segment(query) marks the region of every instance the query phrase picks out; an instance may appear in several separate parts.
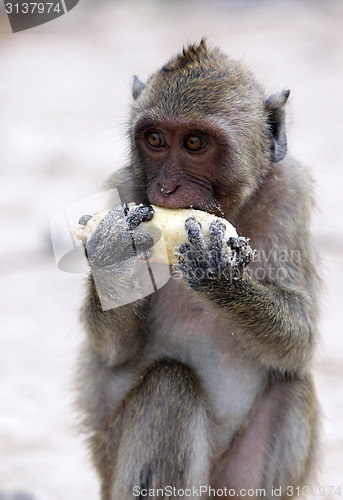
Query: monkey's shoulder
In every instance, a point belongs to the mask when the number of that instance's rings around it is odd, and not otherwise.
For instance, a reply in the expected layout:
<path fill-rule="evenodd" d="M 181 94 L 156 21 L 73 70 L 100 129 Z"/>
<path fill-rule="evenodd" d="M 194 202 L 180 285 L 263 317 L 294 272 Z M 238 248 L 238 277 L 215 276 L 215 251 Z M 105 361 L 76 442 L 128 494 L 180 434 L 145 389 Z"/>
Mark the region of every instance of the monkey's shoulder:
<path fill-rule="evenodd" d="M 285 251 L 296 246 L 297 242 L 308 238 L 312 212 L 314 204 L 313 179 L 307 168 L 291 158 L 288 158 L 279 164 L 274 164 L 258 190 L 252 196 L 238 215 L 237 219 L 232 221 L 236 228 L 238 233 L 251 239 L 251 243 L 254 248 L 264 247 L 270 245 L 283 246 Z"/>

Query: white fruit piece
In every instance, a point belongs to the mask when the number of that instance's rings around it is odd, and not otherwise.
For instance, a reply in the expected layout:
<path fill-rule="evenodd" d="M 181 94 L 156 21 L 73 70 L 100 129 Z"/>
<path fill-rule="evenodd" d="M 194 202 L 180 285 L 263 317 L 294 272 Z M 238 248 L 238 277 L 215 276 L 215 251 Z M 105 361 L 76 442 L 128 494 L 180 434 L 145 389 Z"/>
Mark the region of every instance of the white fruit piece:
<path fill-rule="evenodd" d="M 189 217 L 193 217 L 202 225 L 202 232 L 206 241 L 209 237 L 209 228 L 212 221 L 217 220 L 224 224 L 226 228 L 224 236 L 226 240 L 231 237 L 237 237 L 236 228 L 225 219 L 213 215 L 200 210 L 192 209 L 168 209 L 153 205 L 152 206 L 155 212 L 153 217 L 150 221 L 141 223 L 136 229 L 148 231 L 155 235 L 154 228 L 162 232 L 162 237 L 154 244 L 152 255 L 150 261 L 173 264 L 177 264 L 178 260 L 177 251 L 180 245 L 188 242 L 187 234 L 185 228 L 185 222 Z M 95 231 L 103 217 L 109 212 L 106 210 L 95 213 L 85 226 L 78 224 L 75 226 L 73 232 L 76 238 L 82 240 L 88 240 Z M 129 207 L 131 211 L 138 206 L 130 202 Z"/>

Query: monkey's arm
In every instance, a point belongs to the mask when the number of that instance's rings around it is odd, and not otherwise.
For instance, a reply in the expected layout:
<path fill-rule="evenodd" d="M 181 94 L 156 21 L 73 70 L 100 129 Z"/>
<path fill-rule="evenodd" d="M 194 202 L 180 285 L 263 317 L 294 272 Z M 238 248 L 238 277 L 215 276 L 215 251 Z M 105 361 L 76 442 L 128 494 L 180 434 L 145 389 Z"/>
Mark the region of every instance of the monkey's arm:
<path fill-rule="evenodd" d="M 86 243 L 85 248 L 92 275 L 89 277 L 88 294 L 83 308 L 82 315 L 91 344 L 106 365 L 113 366 L 132 360 L 139 350 L 144 340 L 144 325 L 142 319 L 142 309 L 144 302 L 140 293 L 135 264 L 138 256 L 143 256 L 148 254 L 153 243 L 153 239 L 148 233 L 138 230 L 133 233 L 132 229 L 142 222 L 151 219 L 153 212 L 151 207 L 139 207 L 128 215 L 127 204 L 114 207 L 99 224 L 96 230 Z M 85 218 L 81 217 L 80 223 L 85 224 Z"/>
<path fill-rule="evenodd" d="M 305 293 L 280 286 L 271 284 L 267 285 L 259 283 L 251 278 L 242 276 L 242 278 L 228 282 L 220 280 L 207 286 L 206 293 L 211 300 L 220 307 L 221 311 L 235 320 L 238 326 L 244 328 L 239 338 L 240 344 L 256 354 L 266 365 L 290 372 L 298 372 L 306 368 L 312 353 L 313 338 L 315 334 L 315 325 L 314 316 Z"/>
<path fill-rule="evenodd" d="M 305 368 L 312 351 L 313 336 L 315 332 L 315 308 L 312 303 L 311 292 L 304 287 L 305 279 L 295 274 L 303 274 L 303 270 L 290 269 L 286 280 L 278 279 L 263 283 L 252 277 L 244 269 L 251 259 L 252 251 L 245 238 L 233 238 L 228 242 L 236 253 L 235 258 L 227 262 L 225 248 L 227 243 L 222 238 L 222 232 L 220 227 L 212 225 L 211 243 L 206 246 L 201 233 L 201 228 L 196 221 L 187 220 L 186 227 L 190 244 L 181 245 L 179 265 L 183 274 L 191 287 L 201 293 L 206 300 L 210 300 L 218 306 L 222 317 L 234 320 L 237 327 L 234 333 L 240 345 L 260 358 L 262 362 L 279 370 L 298 372 Z M 308 262 L 308 271 L 312 268 Z M 287 267 L 283 264 L 283 268 L 287 271 Z"/>
<path fill-rule="evenodd" d="M 110 366 L 116 366 L 128 361 L 132 360 L 141 348 L 145 338 L 145 334 L 142 310 L 144 306 L 144 300 L 137 301 L 133 303 L 124 305 L 120 307 L 103 311 L 95 285 L 91 275 L 88 284 L 88 293 L 81 312 L 81 318 L 87 332 L 90 343 L 92 347 L 98 354 L 105 365 Z"/>

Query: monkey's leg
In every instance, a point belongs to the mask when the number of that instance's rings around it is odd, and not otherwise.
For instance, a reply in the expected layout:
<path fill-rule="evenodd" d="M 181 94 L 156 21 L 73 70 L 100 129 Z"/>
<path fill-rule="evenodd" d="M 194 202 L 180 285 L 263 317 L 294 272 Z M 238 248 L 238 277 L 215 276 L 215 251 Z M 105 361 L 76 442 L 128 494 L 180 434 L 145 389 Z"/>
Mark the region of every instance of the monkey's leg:
<path fill-rule="evenodd" d="M 109 419 L 105 431 L 94 438 L 93 447 L 102 481 L 102 500 L 127 500 L 137 498 L 165 498 L 161 491 L 156 493 L 156 489 L 168 486 L 178 489 L 192 488 L 200 484 L 207 484 L 209 473 L 209 452 L 208 423 L 202 390 L 198 379 L 190 369 L 181 363 L 173 360 L 164 359 L 155 363 L 141 376 L 139 382 L 127 395 L 118 411 Z M 147 493 L 148 489 L 155 489 L 155 496 Z M 185 498 L 177 493 L 176 498 Z"/>
<path fill-rule="evenodd" d="M 308 486 L 310 471 L 313 464 L 316 446 L 317 424 L 317 411 L 316 398 L 312 381 L 308 377 L 301 380 L 291 380 L 279 382 L 272 386 L 262 399 L 257 409 L 246 427 L 237 438 L 225 457 L 221 460 L 220 469 L 217 473 L 216 484 L 220 487 L 234 488 L 239 499 L 247 496 L 248 489 L 257 492 L 255 497 L 249 494 L 249 498 L 286 499 L 298 496 L 297 486 L 302 494 L 302 486 Z M 245 492 L 240 495 L 242 488 Z"/>

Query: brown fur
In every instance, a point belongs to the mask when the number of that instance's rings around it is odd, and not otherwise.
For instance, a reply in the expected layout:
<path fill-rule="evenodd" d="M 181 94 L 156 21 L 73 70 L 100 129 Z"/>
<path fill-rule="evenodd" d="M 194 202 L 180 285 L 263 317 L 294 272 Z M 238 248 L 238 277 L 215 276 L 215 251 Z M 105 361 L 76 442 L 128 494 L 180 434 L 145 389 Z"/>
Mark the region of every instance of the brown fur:
<path fill-rule="evenodd" d="M 220 278 L 202 283 L 193 291 L 184 280 L 171 279 L 164 287 L 143 300 L 103 312 L 92 279 L 82 315 L 88 336 L 82 359 L 81 379 L 82 383 L 81 399 L 94 462 L 102 482 L 102 500 L 133 499 L 133 487 L 160 488 L 170 485 L 179 488 L 207 485 L 217 488 L 236 488 L 238 498 L 240 488 L 265 488 L 265 498 L 272 499 L 272 487 L 282 487 L 282 499 L 288 498 L 286 488 L 307 485 L 316 448 L 317 422 L 317 404 L 311 376 L 311 362 L 316 335 L 318 279 L 313 259 L 308 225 L 312 206 L 312 180 L 307 171 L 291 159 L 281 160 L 286 152 L 284 109 L 289 91 L 267 98 L 248 70 L 216 49 L 209 50 L 203 40 L 199 46 L 191 45 L 152 76 L 145 85 L 135 79 L 133 93 L 135 98 L 130 118 L 131 163 L 119 188 L 122 200 L 181 207 L 190 206 L 196 198 L 201 209 L 220 212 L 235 225 L 240 235 L 247 236 L 258 253 L 239 280 L 230 281 Z M 156 155 L 146 148 L 144 131 L 156 128 L 177 144 L 183 135 L 199 130 L 208 131 L 212 148 L 206 161 L 186 155 L 178 144 Z M 160 186 L 173 186 L 167 197 Z"/>

